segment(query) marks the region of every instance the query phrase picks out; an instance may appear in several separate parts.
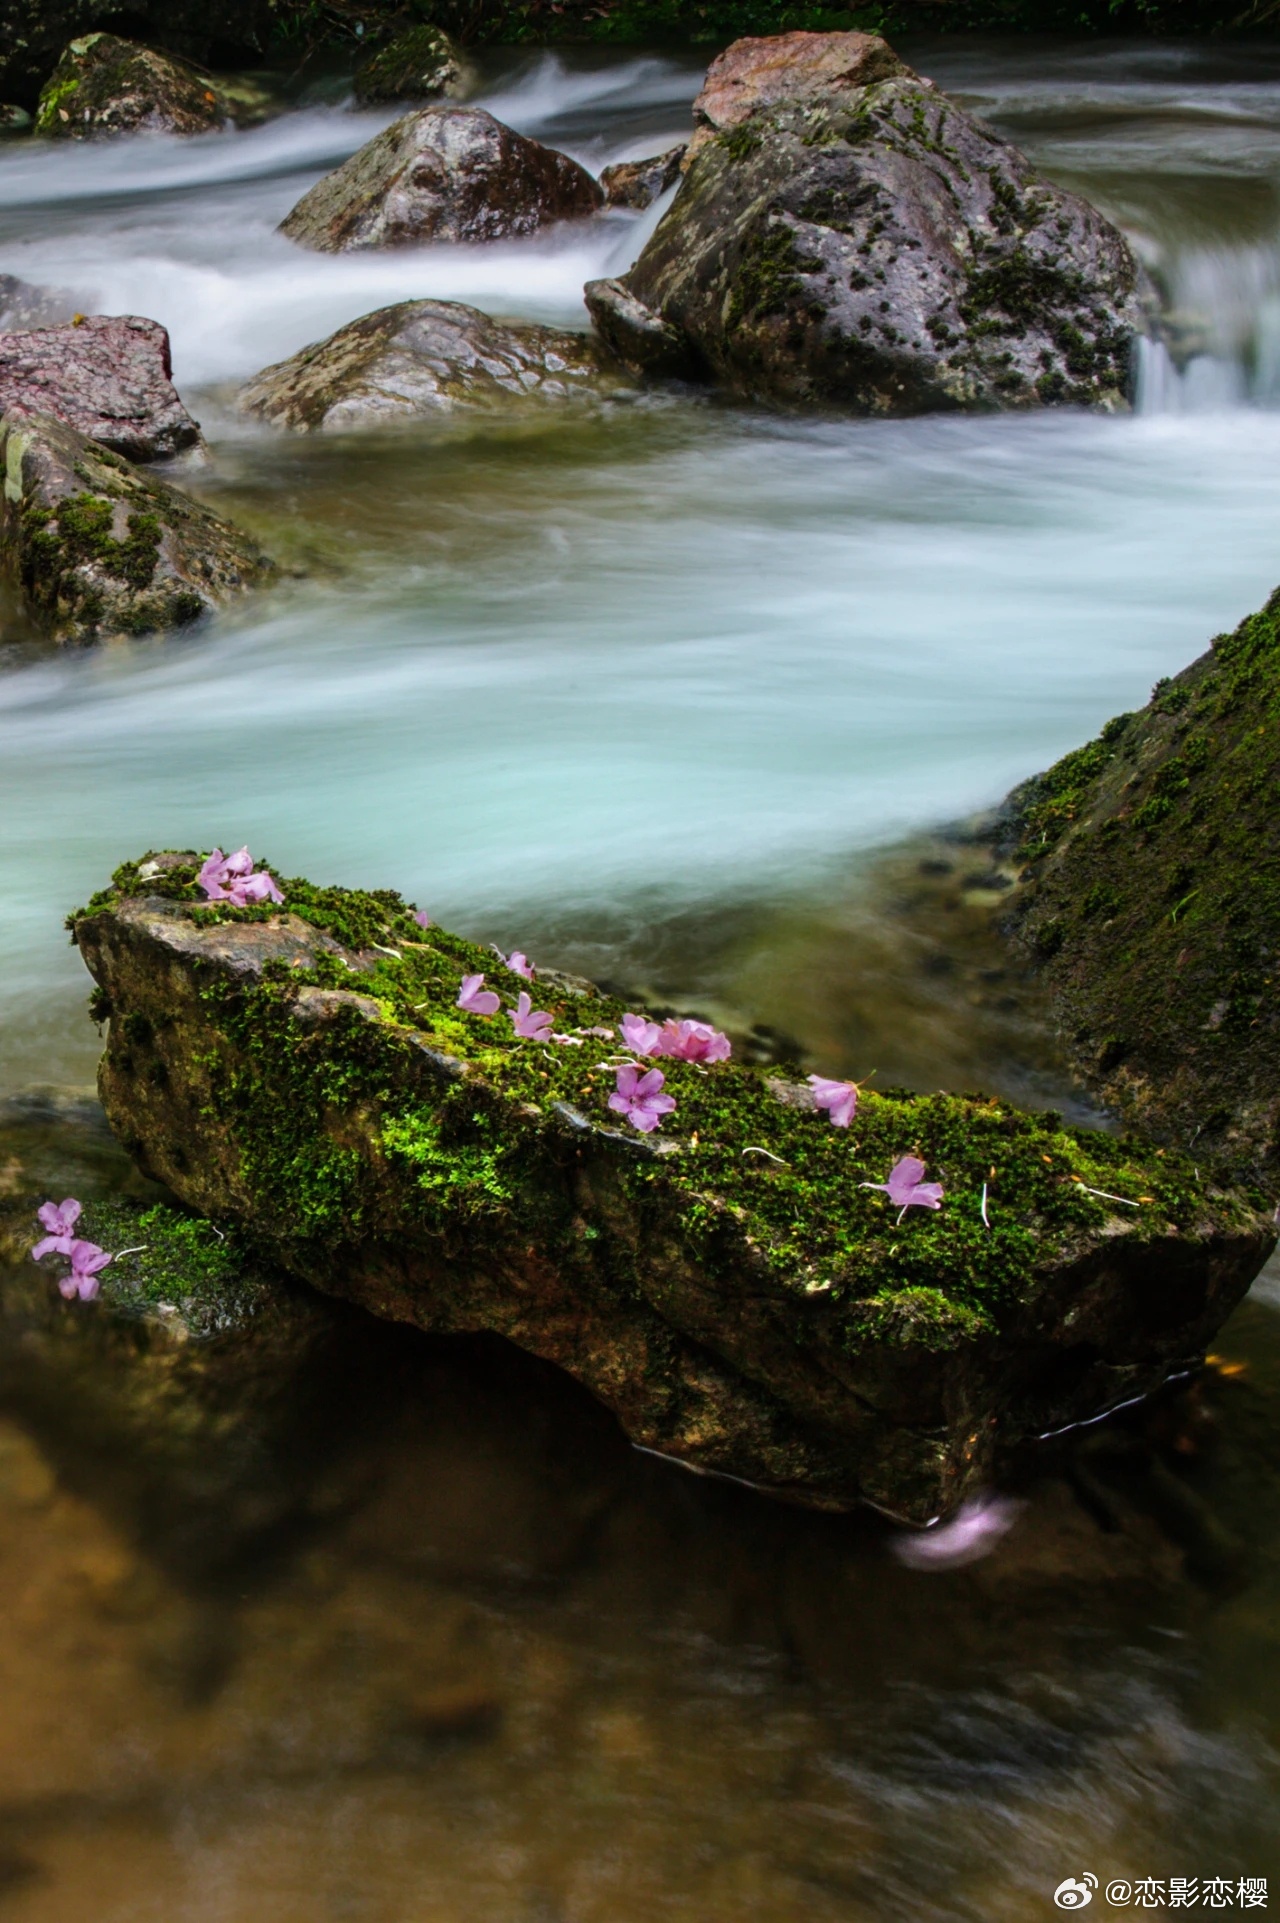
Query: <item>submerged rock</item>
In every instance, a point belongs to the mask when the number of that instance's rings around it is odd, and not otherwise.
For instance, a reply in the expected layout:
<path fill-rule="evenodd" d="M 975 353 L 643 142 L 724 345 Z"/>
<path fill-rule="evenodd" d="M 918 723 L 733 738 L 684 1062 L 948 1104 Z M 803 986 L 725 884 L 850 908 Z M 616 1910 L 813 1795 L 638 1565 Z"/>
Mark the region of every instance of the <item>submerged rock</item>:
<path fill-rule="evenodd" d="M 274 567 L 248 537 L 198 503 L 50 416 L 13 408 L 0 417 L 0 462 L 5 476 L 0 526 L 0 561 L 21 590 L 34 620 L 56 641 L 77 644 L 186 626 L 242 590 L 268 582 Z"/>
<path fill-rule="evenodd" d="M 1024 866 L 1013 926 L 1017 941 L 1040 969 L 1076 1070 L 1122 1117 L 1159 1141 L 1188 1148 L 1206 1165 L 1218 1157 L 1273 1185 L 1280 1170 L 1280 886 L 1275 804 L 1280 772 L 1280 593 L 1174 679 L 1158 684 L 1146 709 L 1111 720 L 1095 739 L 1013 794 L 1002 829 Z"/>
<path fill-rule="evenodd" d="M 642 210 L 648 208 L 679 179 L 682 161 L 688 148 L 682 144 L 653 157 L 634 162 L 623 162 L 604 168 L 599 180 L 607 204 Z"/>
<path fill-rule="evenodd" d="M 560 402 L 600 393 L 606 374 L 591 338 L 534 324 L 501 324 L 461 302 L 408 301 L 365 316 L 283 362 L 264 370 L 241 390 L 238 404 L 248 413 L 302 431 L 380 424 L 469 408 L 510 408 L 514 402 L 530 398 Z"/>
<path fill-rule="evenodd" d="M 147 318 L 93 315 L 65 325 L 0 333 L 0 413 L 14 406 L 55 416 L 82 434 L 136 462 L 168 458 L 201 442 L 200 425 L 190 416 L 173 387 L 169 337 L 164 327 Z"/>
<path fill-rule="evenodd" d="M 483 110 L 436 106 L 402 117 L 313 187 L 282 222 L 280 231 L 301 244 L 322 251 L 406 246 L 428 242 L 481 242 L 529 234 L 548 224 L 592 213 L 604 203 L 600 186 L 576 161 L 517 133 Z"/>
<path fill-rule="evenodd" d="M 201 905 L 195 854 L 129 864 L 71 923 L 110 1029 L 99 1088 L 112 1128 L 141 1165 L 193 1207 L 247 1225 L 290 1271 L 385 1316 L 442 1332 L 491 1330 L 567 1370 L 612 1408 L 632 1441 L 819 1506 L 843 1507 L 863 1497 L 916 1520 L 949 1508 L 987 1476 L 997 1443 L 1059 1427 L 1154 1386 L 1173 1363 L 1197 1356 L 1274 1246 L 1275 1225 L 1244 1197 L 1205 1184 L 1187 1160 L 977 1098 L 863 1094 L 852 1128 L 833 1129 L 805 1089 L 731 1063 L 663 1062 L 674 1105 L 659 1134 L 638 1134 L 611 1111 L 622 1004 L 549 974 L 535 988 L 555 1027 L 547 1043 L 518 1040 L 505 1011 L 488 1018 L 458 1007 L 462 977 L 487 970 L 507 1003 L 527 984 L 495 967 L 492 952 L 416 922 L 399 898 L 285 881 L 282 910 Z M 911 1152 L 946 1189 L 942 1207 L 900 1219 L 873 1185 Z"/>
<path fill-rule="evenodd" d="M 103 31 L 70 42 L 41 93 L 36 114 L 36 132 L 54 138 L 86 138 L 116 132 L 150 132 L 187 135 L 216 131 L 229 119 L 227 104 L 213 82 L 176 58 Z"/>
<path fill-rule="evenodd" d="M 460 50 L 446 32 L 433 26 L 421 25 L 410 29 L 376 52 L 357 69 L 353 83 L 356 99 L 362 105 L 420 101 L 443 95 L 456 96 L 465 86 L 469 74 Z"/>
<path fill-rule="evenodd" d="M 640 366 L 647 364 L 655 328 L 673 328 L 701 373 L 747 394 L 795 405 L 824 404 L 872 415 L 1063 404 L 1108 408 L 1125 406 L 1139 312 L 1137 266 L 1122 235 L 1086 202 L 1042 180 L 1019 151 L 916 76 L 876 36 L 797 33 L 733 45 L 710 69 L 680 191 L 635 265 L 621 280 L 588 284 L 586 300 L 610 348 Z"/>

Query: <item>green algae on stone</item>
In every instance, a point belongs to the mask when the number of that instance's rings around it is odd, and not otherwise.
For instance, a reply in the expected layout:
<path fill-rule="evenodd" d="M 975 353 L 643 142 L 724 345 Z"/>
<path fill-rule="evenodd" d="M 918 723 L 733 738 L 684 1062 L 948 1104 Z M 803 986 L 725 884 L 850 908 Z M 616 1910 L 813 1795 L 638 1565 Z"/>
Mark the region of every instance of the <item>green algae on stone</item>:
<path fill-rule="evenodd" d="M 523 986 L 491 951 L 436 927 L 423 931 L 399 897 L 281 879 L 284 909 L 200 905 L 196 856 L 159 855 L 125 866 L 71 923 L 111 1021 L 99 1088 L 124 1146 L 195 1209 L 238 1222 L 285 1268 L 389 1316 L 441 1331 L 492 1329 L 570 1370 L 612 1407 L 635 1440 L 810 1500 L 840 1504 L 863 1494 L 905 1513 L 932 1514 L 987 1471 L 996 1440 L 1075 1419 L 1152 1384 L 1202 1346 L 1254 1275 L 1275 1237 L 1248 1197 L 1207 1184 L 1190 1161 L 986 1098 L 864 1091 L 852 1129 L 834 1130 L 801 1084 L 752 1067 L 661 1062 L 677 1107 L 658 1138 L 636 1135 L 609 1109 L 624 1003 L 545 970 L 534 995 L 567 1042 L 519 1042 L 505 1014 L 484 1019 L 456 1007 L 462 975 L 483 972 L 510 1004 Z M 898 1216 L 874 1185 L 909 1152 L 947 1189 L 943 1209 Z"/>
<path fill-rule="evenodd" d="M 217 130 L 228 118 L 227 104 L 214 82 L 172 56 L 104 31 L 70 41 L 40 95 L 35 118 L 35 132 L 50 138 L 87 138 L 108 133 L 144 131 L 187 135 Z"/>
<path fill-rule="evenodd" d="M 1280 783 L 1280 598 L 1279 594 L 1179 675 L 1158 684 L 1146 709 L 1111 720 L 1096 738 L 1014 793 L 1005 825 L 1025 869 L 1014 930 L 1050 986 L 1060 1023 L 1081 1074 L 1126 1118 L 1159 1141 L 1189 1149 L 1204 1166 L 1216 1159 L 1274 1187 L 1280 1165 L 1280 864 L 1275 822 Z"/>

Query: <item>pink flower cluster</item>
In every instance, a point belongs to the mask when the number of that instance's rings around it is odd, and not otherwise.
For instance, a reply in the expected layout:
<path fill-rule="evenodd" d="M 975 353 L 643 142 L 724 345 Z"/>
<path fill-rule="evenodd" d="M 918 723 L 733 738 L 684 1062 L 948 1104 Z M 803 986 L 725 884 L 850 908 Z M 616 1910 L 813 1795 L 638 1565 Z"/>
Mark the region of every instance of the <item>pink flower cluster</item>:
<path fill-rule="evenodd" d="M 668 1019 L 660 1025 L 640 1015 L 628 1014 L 621 1019 L 621 1032 L 626 1043 L 635 1053 L 652 1057 L 665 1057 L 707 1064 L 729 1059 L 732 1051 L 728 1037 L 709 1025 L 695 1021 Z"/>
<path fill-rule="evenodd" d="M 283 896 L 273 877 L 266 871 L 255 872 L 248 846 L 227 857 L 216 847 L 204 863 L 196 880 L 209 901 L 229 901 L 238 906 L 256 905 L 268 901 L 282 904 Z"/>
<path fill-rule="evenodd" d="M 530 995 L 523 990 L 519 995 L 516 1008 L 507 1011 L 517 1038 L 541 1041 L 567 1039 L 551 1036 L 553 1017 L 549 1012 L 533 1009 Z M 487 1017 L 497 1015 L 502 1003 L 497 993 L 484 987 L 485 977 L 483 972 L 463 977 L 456 1005 L 467 1012 Z"/>
<path fill-rule="evenodd" d="M 75 1237 L 74 1230 L 82 1211 L 82 1205 L 75 1198 L 67 1198 L 60 1205 L 48 1202 L 38 1210 L 38 1220 L 49 1233 L 31 1249 L 33 1260 L 40 1261 L 46 1254 L 55 1253 L 68 1258 L 71 1265 L 69 1274 L 59 1279 L 59 1291 L 68 1300 L 78 1297 L 83 1301 L 93 1300 L 99 1293 L 99 1273 L 114 1258 L 94 1243 Z"/>

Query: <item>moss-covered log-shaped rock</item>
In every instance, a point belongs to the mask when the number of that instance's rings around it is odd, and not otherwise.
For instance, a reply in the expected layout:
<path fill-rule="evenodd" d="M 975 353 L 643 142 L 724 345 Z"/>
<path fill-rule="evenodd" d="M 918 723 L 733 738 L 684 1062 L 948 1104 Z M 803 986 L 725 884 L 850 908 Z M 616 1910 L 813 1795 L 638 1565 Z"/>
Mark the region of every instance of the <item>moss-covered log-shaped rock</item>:
<path fill-rule="evenodd" d="M 0 563 L 23 595 L 33 619 L 55 641 L 74 645 L 186 626 L 240 592 L 271 580 L 275 568 L 248 537 L 194 500 L 51 417 L 13 409 L 0 418 L 0 464 L 4 490 L 0 510 Z"/>
<path fill-rule="evenodd" d="M 37 133 L 56 138 L 89 138 L 108 133 L 149 132 L 189 135 L 218 130 L 230 117 L 227 103 L 214 83 L 178 59 L 140 44 L 101 31 L 70 42 L 41 92 L 35 120 Z"/>
<path fill-rule="evenodd" d="M 201 444 L 200 424 L 187 412 L 173 384 L 168 330 L 155 321 L 139 317 L 91 315 L 63 325 L 0 333 L 0 414 L 14 406 L 59 417 L 78 432 L 137 462 L 163 459 Z"/>
<path fill-rule="evenodd" d="M 609 348 L 637 366 L 654 366 L 656 329 L 669 329 L 684 343 L 690 367 L 743 393 L 792 405 L 823 404 L 868 414 L 906 414 L 935 409 L 1024 408 L 1057 403 L 1106 408 L 1125 406 L 1139 312 L 1137 267 L 1125 239 L 1093 207 L 1039 177 L 1022 154 L 912 72 L 876 36 L 799 33 L 732 46 L 710 70 L 680 192 L 634 266 L 622 279 L 588 283 L 587 304 Z"/>
<path fill-rule="evenodd" d="M 833 1128 L 804 1087 L 734 1063 L 663 1062 L 674 1107 L 659 1135 L 637 1133 L 612 1110 L 624 1006 L 573 980 L 546 973 L 533 986 L 554 1027 L 545 1041 L 519 1039 L 507 1010 L 484 1016 L 458 1006 L 462 977 L 487 971 L 507 1004 L 528 987 L 489 951 L 416 921 L 400 898 L 283 881 L 284 907 L 205 904 L 195 884 L 198 857 L 172 854 L 127 866 L 71 923 L 97 987 L 92 1012 L 110 1023 L 99 1088 L 114 1131 L 143 1166 L 199 1211 L 246 1226 L 284 1267 L 381 1315 L 438 1331 L 493 1330 L 580 1378 L 615 1412 L 633 1441 L 814 1503 L 839 1506 L 863 1497 L 918 1520 L 949 1507 L 988 1472 L 996 1443 L 1064 1425 L 1157 1384 L 1172 1364 L 1197 1356 L 1274 1244 L 1274 1225 L 1244 1196 L 1207 1187 L 1186 1158 L 1071 1130 L 993 1099 L 864 1093 L 851 1129 Z M 911 1152 L 946 1189 L 942 1208 L 899 1218 L 874 1185 Z"/>
<path fill-rule="evenodd" d="M 462 303 L 427 300 L 401 303 L 353 321 L 330 337 L 261 372 L 240 391 L 239 404 L 247 413 L 302 431 L 382 424 L 467 409 L 511 410 L 514 406 L 599 397 L 630 382 L 604 368 L 599 350 L 590 337 L 534 324 L 504 324 Z"/>
<path fill-rule="evenodd" d="M 603 203 L 602 190 L 589 173 L 570 157 L 519 134 L 482 110 L 436 105 L 402 117 L 308 191 L 281 224 L 280 231 L 303 246 L 329 252 L 414 245 L 430 241 L 481 242 L 529 234 L 548 224 L 592 213 Z"/>
<path fill-rule="evenodd" d="M 468 71 L 460 50 L 447 33 L 434 26 L 417 24 L 375 51 L 357 70 L 353 80 L 357 102 L 366 106 L 397 102 L 425 101 L 440 96 L 456 97 L 465 89 Z"/>
<path fill-rule="evenodd" d="M 1083 1079 L 1126 1119 L 1157 1140 L 1186 1147 L 1204 1161 L 1221 1157 L 1273 1185 L 1280 1174 L 1280 864 L 1275 805 L 1280 788 L 1280 593 L 1177 677 L 1159 684 L 1145 710 L 1113 719 L 1097 738 L 1015 793 L 1003 825 L 1024 868 L 1014 928 L 1048 983 L 1066 1041 Z"/>

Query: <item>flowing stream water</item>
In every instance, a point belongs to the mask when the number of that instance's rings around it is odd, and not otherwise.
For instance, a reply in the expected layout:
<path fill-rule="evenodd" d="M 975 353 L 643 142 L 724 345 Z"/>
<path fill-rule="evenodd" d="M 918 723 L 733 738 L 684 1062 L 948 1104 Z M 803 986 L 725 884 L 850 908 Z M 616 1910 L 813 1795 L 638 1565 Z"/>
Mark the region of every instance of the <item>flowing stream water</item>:
<path fill-rule="evenodd" d="M 383 125 L 319 83 L 257 130 L 183 142 L 0 147 L 0 270 L 64 290 L 83 310 L 147 313 L 170 328 L 177 385 L 207 426 L 214 464 L 183 477 L 295 569 L 285 586 L 182 638 L 55 655 L 0 606 L 0 1187 L 107 1192 L 130 1182 L 86 1099 L 98 1047 L 62 916 L 147 846 L 250 845 L 280 873 L 402 889 L 454 926 L 783 1035 L 825 1069 L 1072 1101 L 1033 1011 L 995 968 L 948 973 L 944 931 L 976 893 L 960 849 L 906 935 L 891 910 L 916 891 L 929 832 L 998 800 L 1255 608 L 1280 579 L 1280 51 L 976 42 L 908 46 L 908 58 L 1124 225 L 1169 300 L 1167 340 L 1143 349 L 1135 413 L 873 423 L 793 420 L 699 396 L 652 397 L 600 413 L 300 441 L 245 427 L 230 407 L 236 382 L 379 304 L 432 294 L 501 314 L 582 326 L 581 283 L 629 264 L 657 216 L 621 214 L 525 243 L 338 258 L 301 253 L 273 231 L 303 189 Z M 356 1359 L 306 1527 L 214 1572 L 147 1525 L 146 1477 L 120 1480 L 59 1432 L 0 1422 L 0 1915 L 17 1923 L 326 1923 L 607 1923 L 1041 1918 L 1063 1878 L 1270 1877 L 1279 1905 L 1280 1284 L 1264 1278 L 1228 1329 L 1196 1403 L 1156 1417 L 1216 1545 L 1146 1497 L 1113 1508 L 1056 1457 L 1024 1469 L 1024 1515 L 989 1562 L 941 1576 L 900 1568 L 878 1523 L 807 1517 L 628 1454 L 576 1393 L 487 1346 L 403 1344 L 371 1393 Z M 704 62 L 698 57 L 494 57 L 476 96 L 503 119 L 600 167 L 681 138 Z"/>

